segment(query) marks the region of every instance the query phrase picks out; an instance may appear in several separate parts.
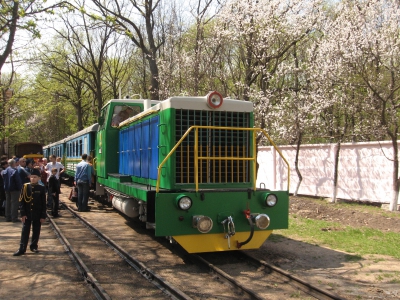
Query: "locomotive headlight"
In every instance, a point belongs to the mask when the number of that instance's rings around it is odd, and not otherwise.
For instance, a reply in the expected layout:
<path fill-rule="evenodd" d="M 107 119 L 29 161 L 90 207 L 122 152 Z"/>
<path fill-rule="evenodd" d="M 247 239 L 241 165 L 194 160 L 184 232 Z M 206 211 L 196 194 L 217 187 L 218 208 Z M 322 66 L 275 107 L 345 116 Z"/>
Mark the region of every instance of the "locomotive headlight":
<path fill-rule="evenodd" d="M 189 210 L 192 205 L 192 201 L 190 197 L 183 195 L 181 195 L 176 198 L 176 199 L 178 207 L 182 210 Z"/>
<path fill-rule="evenodd" d="M 276 205 L 278 200 L 276 195 L 272 194 L 266 194 L 265 199 L 265 203 L 268 207 L 272 207 Z"/>
<path fill-rule="evenodd" d="M 207 105 L 211 108 L 215 109 L 220 107 L 221 106 L 223 102 L 223 98 L 221 94 L 215 91 L 214 92 L 210 92 L 207 96 Z"/>
<path fill-rule="evenodd" d="M 206 216 L 200 215 L 196 215 L 198 216 L 193 216 L 193 227 L 198 229 L 200 233 L 207 233 L 211 230 L 213 226 L 213 222 L 212 219 Z"/>
<path fill-rule="evenodd" d="M 253 219 L 256 225 L 259 229 L 266 229 L 270 224 L 270 219 L 268 215 L 264 214 L 256 214 L 258 215 L 253 215 Z"/>

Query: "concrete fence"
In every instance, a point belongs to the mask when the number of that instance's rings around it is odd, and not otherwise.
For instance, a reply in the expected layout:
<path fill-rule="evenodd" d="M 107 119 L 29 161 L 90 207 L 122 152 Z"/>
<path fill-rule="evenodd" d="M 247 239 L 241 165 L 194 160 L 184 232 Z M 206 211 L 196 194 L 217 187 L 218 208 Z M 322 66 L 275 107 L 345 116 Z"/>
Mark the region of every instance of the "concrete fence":
<path fill-rule="evenodd" d="M 337 198 L 349 200 L 356 200 L 385 203 L 389 203 L 392 197 L 393 151 L 391 141 L 384 142 L 346 143 L 341 145 L 338 172 L 338 181 Z M 333 197 L 334 162 L 337 144 L 317 144 L 315 145 L 302 145 L 299 154 L 299 168 L 303 178 L 298 194 L 323 197 Z M 259 168 L 257 178 L 257 186 L 265 186 L 271 189 L 287 189 L 287 166 L 273 147 L 259 147 L 258 158 Z M 290 164 L 290 193 L 294 192 L 298 183 L 298 178 L 294 165 L 296 150 L 294 146 L 280 146 L 279 149 Z"/>

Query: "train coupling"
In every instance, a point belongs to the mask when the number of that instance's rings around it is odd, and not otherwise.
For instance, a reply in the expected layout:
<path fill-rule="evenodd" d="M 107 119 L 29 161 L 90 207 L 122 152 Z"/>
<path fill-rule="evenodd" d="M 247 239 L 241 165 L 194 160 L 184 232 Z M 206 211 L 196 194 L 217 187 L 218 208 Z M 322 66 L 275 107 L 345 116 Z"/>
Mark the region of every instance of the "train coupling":
<path fill-rule="evenodd" d="M 234 235 L 235 235 L 235 225 L 232 216 L 229 216 L 221 222 L 223 224 L 224 232 L 224 238 L 227 239 L 228 243 L 228 249 L 230 249 L 230 237 Z"/>

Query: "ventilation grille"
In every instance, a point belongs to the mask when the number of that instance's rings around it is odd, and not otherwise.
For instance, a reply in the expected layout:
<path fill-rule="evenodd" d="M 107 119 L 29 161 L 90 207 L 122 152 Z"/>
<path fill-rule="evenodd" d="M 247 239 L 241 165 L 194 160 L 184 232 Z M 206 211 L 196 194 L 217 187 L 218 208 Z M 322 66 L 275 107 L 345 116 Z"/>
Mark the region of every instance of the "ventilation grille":
<path fill-rule="evenodd" d="M 250 132 L 245 130 L 229 130 L 199 129 L 198 140 L 198 156 L 218 158 L 226 157 L 231 158 L 250 158 Z M 202 126 L 234 127 L 239 128 L 249 128 L 250 122 L 250 113 L 238 112 L 206 111 L 180 110 L 176 110 L 176 143 L 181 138 L 190 127 L 195 125 Z M 236 183 L 249 182 L 250 178 L 249 161 L 244 160 L 226 159 L 208 159 L 204 160 L 199 160 L 198 171 L 198 181 L 200 184 L 213 183 Z M 195 169 L 194 158 L 195 132 L 193 129 L 176 151 L 176 184 L 190 184 L 195 183 Z"/>

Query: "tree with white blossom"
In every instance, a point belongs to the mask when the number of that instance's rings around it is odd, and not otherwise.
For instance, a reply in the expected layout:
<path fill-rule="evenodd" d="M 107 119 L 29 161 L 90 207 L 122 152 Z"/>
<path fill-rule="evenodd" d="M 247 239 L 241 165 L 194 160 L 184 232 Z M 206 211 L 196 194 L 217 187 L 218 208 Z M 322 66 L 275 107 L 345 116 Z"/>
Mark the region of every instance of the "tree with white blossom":
<path fill-rule="evenodd" d="M 393 154 L 391 158 L 393 165 L 393 194 L 390 204 L 390 210 L 395 210 L 399 192 L 399 184 L 398 175 L 399 169 L 398 146 L 400 94 L 400 8 L 398 3 L 394 1 L 382 1 L 376 0 L 356 1 L 344 0 L 337 4 L 334 15 L 326 25 L 324 32 L 324 38 L 319 46 L 320 77 L 335 78 L 331 85 L 332 87 L 339 83 L 347 90 L 353 90 L 362 101 L 357 103 L 361 109 L 366 111 L 370 114 L 368 120 L 373 125 L 375 136 L 383 138 L 382 132 L 392 140 Z M 377 120 L 379 127 L 374 126 Z"/>
<path fill-rule="evenodd" d="M 243 72 L 242 80 L 236 84 L 241 90 L 241 94 L 236 96 L 255 102 L 258 126 L 265 128 L 274 135 L 283 140 L 287 140 L 296 145 L 296 153 L 295 170 L 299 179 L 295 191 L 296 195 L 302 180 L 302 177 L 298 163 L 298 159 L 304 133 L 311 130 L 315 125 L 315 120 L 312 116 L 317 115 L 322 106 L 317 104 L 319 100 L 318 95 L 311 88 L 309 80 L 309 61 L 310 57 L 306 50 L 308 46 L 312 47 L 314 36 L 320 15 L 320 1 L 304 1 L 292 0 L 287 2 L 277 1 L 229 1 L 220 17 L 225 30 L 223 33 L 237 49 L 235 60 Z"/>
<path fill-rule="evenodd" d="M 242 95 L 238 95 L 249 101 L 251 91 L 260 91 L 267 94 L 275 89 L 280 83 L 275 81 L 273 77 L 277 71 L 281 63 L 291 57 L 293 48 L 307 39 L 308 35 L 312 30 L 318 16 L 318 8 L 320 1 L 310 1 L 292 0 L 284 2 L 277 0 L 268 1 L 266 0 L 248 1 L 233 0 L 227 2 L 219 17 L 220 21 L 218 25 L 221 29 L 221 36 L 230 41 L 231 45 L 237 50 L 230 55 L 237 55 L 236 61 L 243 72 L 243 79 L 237 84 L 242 85 Z"/>

